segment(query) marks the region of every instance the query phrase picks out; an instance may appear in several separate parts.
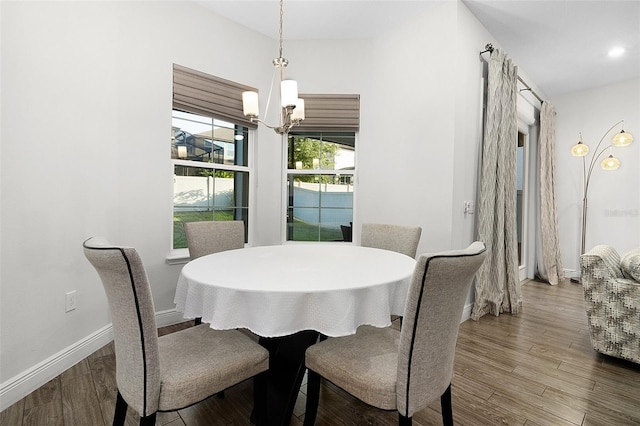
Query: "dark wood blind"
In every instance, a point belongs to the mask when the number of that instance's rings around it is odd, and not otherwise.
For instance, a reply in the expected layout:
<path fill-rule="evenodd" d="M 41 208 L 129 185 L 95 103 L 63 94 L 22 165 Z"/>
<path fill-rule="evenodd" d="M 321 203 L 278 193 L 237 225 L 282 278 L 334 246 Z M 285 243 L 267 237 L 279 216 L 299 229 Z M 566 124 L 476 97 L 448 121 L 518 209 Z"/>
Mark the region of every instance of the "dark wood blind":
<path fill-rule="evenodd" d="M 247 91 L 257 91 L 257 89 L 217 77 L 179 65 L 173 64 L 173 108 L 197 114 L 208 116 L 238 124 L 254 129 L 257 127 L 257 123 L 252 123 L 249 118 L 243 115 L 242 92 Z"/>
<path fill-rule="evenodd" d="M 301 94 L 299 95 L 305 102 L 305 118 L 298 126 L 294 127 L 295 131 L 349 131 L 358 132 L 359 126 L 360 96 L 355 94 Z"/>

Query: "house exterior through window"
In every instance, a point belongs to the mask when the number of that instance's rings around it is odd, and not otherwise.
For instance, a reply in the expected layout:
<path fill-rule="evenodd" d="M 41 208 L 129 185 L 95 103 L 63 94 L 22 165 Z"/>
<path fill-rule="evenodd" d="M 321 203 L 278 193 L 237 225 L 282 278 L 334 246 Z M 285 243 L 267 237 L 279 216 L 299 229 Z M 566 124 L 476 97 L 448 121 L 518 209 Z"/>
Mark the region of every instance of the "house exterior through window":
<path fill-rule="evenodd" d="M 353 222 L 353 215 L 356 168 L 356 141 L 359 128 L 359 115 L 360 97 L 356 94 L 300 94 L 305 102 L 305 119 L 289 133 L 287 140 L 287 158 L 285 188 L 286 199 L 285 230 L 285 240 L 290 241 L 351 241 Z"/>
<path fill-rule="evenodd" d="M 355 163 L 355 132 L 293 132 L 288 137 L 286 239 L 290 241 L 350 241 L 353 211 Z"/>

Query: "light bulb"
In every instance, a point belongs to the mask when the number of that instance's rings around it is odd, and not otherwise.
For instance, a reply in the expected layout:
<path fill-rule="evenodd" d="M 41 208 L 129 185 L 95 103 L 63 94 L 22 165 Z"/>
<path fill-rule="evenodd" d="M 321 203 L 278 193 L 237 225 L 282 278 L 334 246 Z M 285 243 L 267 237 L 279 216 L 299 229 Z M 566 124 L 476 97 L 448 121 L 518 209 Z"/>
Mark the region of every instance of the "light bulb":
<path fill-rule="evenodd" d="M 617 158 L 613 157 L 610 153 L 610 156 L 606 158 L 602 161 L 601 166 L 603 170 L 615 170 L 620 167 L 620 162 Z"/>
<path fill-rule="evenodd" d="M 623 130 L 621 132 L 616 134 L 613 139 L 612 141 L 613 145 L 620 147 L 626 146 L 632 143 L 633 139 L 633 137 L 631 134 L 627 133 Z"/>
<path fill-rule="evenodd" d="M 571 150 L 571 154 L 574 156 L 581 157 L 586 155 L 589 151 L 589 147 L 581 141 L 578 142 L 578 143 L 573 146 Z"/>

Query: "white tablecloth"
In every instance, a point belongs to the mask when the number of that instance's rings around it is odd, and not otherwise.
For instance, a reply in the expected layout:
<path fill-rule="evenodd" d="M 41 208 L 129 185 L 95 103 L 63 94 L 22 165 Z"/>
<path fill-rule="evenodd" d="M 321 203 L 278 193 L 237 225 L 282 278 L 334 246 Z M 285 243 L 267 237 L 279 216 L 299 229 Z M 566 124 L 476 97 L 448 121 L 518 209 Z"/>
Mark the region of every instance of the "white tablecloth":
<path fill-rule="evenodd" d="M 195 259 L 184 266 L 178 282 L 174 301 L 178 311 L 183 312 L 186 319 L 199 317 L 216 329 L 246 328 L 263 337 L 276 337 L 289 335 L 304 330 L 315 330 L 328 336 L 352 335 L 360 325 L 367 324 L 382 327 L 390 325 L 390 314 L 403 315 L 407 292 L 415 265 L 415 259 L 395 252 L 346 244 L 319 243 L 255 247 L 222 252 Z"/>

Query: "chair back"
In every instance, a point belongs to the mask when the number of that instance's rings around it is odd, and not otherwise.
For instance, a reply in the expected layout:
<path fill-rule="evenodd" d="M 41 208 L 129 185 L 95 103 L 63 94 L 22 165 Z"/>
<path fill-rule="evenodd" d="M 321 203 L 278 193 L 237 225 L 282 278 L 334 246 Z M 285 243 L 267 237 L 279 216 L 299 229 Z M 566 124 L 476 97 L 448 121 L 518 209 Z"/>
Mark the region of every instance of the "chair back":
<path fill-rule="evenodd" d="M 160 382 L 157 327 L 155 320 L 155 309 L 149 284 L 143 264 L 135 248 L 111 246 L 103 239 L 91 238 L 83 243 L 85 256 L 98 272 L 108 299 L 113 326 L 116 360 L 116 378 L 118 389 L 126 402 L 142 416 L 146 416 L 157 411 L 160 391 Z"/>
<path fill-rule="evenodd" d="M 228 250 L 243 248 L 245 232 L 243 220 L 235 221 L 206 221 L 190 222 L 184 223 L 184 228 L 191 259 L 195 259 L 205 255 L 211 254 Z"/>
<path fill-rule="evenodd" d="M 401 253 L 411 257 L 415 259 L 417 248 L 421 234 L 421 227 L 417 226 L 408 226 L 384 224 L 364 223 L 361 229 L 361 246 L 366 247 L 378 248 Z"/>
<path fill-rule="evenodd" d="M 398 356 L 397 407 L 400 413 L 409 417 L 442 395 L 451 383 L 456 342 L 465 301 L 475 274 L 485 258 L 485 245 L 481 242 L 474 242 L 467 249 L 433 254 L 423 254 L 418 258 L 409 290 L 401 332 Z"/>

